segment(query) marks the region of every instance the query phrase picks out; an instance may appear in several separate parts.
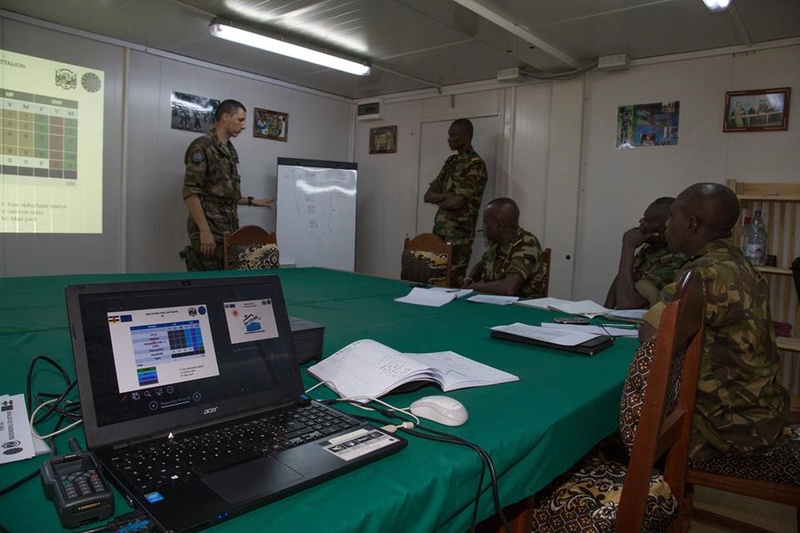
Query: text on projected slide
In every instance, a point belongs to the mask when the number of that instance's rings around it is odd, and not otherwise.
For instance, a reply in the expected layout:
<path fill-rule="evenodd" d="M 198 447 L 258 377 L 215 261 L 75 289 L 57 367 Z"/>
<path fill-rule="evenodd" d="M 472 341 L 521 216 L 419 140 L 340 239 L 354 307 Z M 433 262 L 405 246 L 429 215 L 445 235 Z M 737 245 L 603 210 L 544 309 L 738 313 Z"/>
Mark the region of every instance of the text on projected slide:
<path fill-rule="evenodd" d="M 0 233 L 102 233 L 102 190 L 103 72 L 86 68 L 0 50 L 0 207 Z"/>

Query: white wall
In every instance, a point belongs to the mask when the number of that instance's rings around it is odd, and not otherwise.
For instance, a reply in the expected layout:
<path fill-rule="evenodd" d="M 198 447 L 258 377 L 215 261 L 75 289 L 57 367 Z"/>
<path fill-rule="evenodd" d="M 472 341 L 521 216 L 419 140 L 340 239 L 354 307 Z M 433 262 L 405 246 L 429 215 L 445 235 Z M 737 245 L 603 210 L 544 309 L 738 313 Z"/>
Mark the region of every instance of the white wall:
<path fill-rule="evenodd" d="M 725 91 L 789 86 L 800 91 L 800 46 L 659 59 L 635 63 L 630 71 L 611 73 L 595 72 L 570 81 L 534 82 L 513 87 L 489 82 L 446 88 L 440 93 L 385 95 L 379 121 L 354 121 L 353 102 L 257 77 L 152 53 L 116 42 L 105 42 L 0 18 L 0 43 L 6 49 L 101 69 L 106 72 L 106 107 L 104 131 L 104 234 L 67 239 L 41 235 L 0 235 L 0 276 L 90 272 L 183 270 L 177 251 L 186 243 L 186 210 L 181 198 L 182 156 L 194 133 L 169 129 L 169 95 L 174 90 L 216 98 L 239 98 L 248 108 L 259 107 L 290 113 L 288 143 L 254 138 L 248 128 L 235 142 L 240 155 L 244 194 L 258 196 L 274 193 L 277 156 L 352 161 L 359 163 L 356 270 L 366 273 L 397 278 L 403 237 L 427 230 L 417 228 L 420 157 L 421 124 L 464 117 L 497 116 L 496 162 L 489 170 L 496 182 L 484 199 L 510 194 L 520 204 L 523 225 L 553 249 L 552 295 L 602 301 L 618 261 L 620 238 L 625 229 L 636 224 L 645 206 L 656 196 L 674 195 L 695 181 L 800 181 L 800 105 L 791 106 L 788 132 L 723 133 L 721 129 Z M 680 138 L 678 146 L 619 150 L 614 147 L 617 106 L 674 100 L 681 101 Z M 396 124 L 399 148 L 395 154 L 368 154 L 369 128 Z M 240 210 L 242 222 L 274 228 L 274 212 L 245 207 Z"/>
<path fill-rule="evenodd" d="M 543 245 L 553 248 L 552 296 L 603 301 L 618 264 L 622 232 L 636 225 L 646 206 L 658 196 L 674 196 L 694 182 L 727 180 L 800 182 L 800 105 L 791 106 L 788 132 L 722 133 L 725 91 L 794 86 L 796 100 L 800 85 L 800 45 L 736 53 L 722 53 L 706 57 L 688 56 L 636 63 L 630 71 L 608 73 L 596 72 L 574 80 L 527 84 L 515 87 L 468 86 L 449 88 L 443 96 L 386 96 L 382 105 L 380 121 L 356 123 L 355 157 L 360 167 L 357 269 L 362 272 L 397 278 L 403 237 L 414 233 L 417 169 L 420 150 L 418 139 L 420 124 L 428 119 L 425 111 L 435 108 L 441 116 L 477 116 L 496 105 L 503 124 L 495 168 L 497 188 L 484 195 L 513 197 L 521 207 L 521 224 L 541 238 Z M 680 100 L 679 144 L 675 146 L 629 149 L 615 149 L 617 106 Z M 398 125 L 398 153 L 389 155 L 368 155 L 368 128 L 388 125 Z"/>
<path fill-rule="evenodd" d="M 182 199 L 183 157 L 188 144 L 199 134 L 170 128 L 170 97 L 172 90 L 218 99 L 235 98 L 248 108 L 248 127 L 234 142 L 240 157 L 243 195 L 258 197 L 276 194 L 277 156 L 349 161 L 352 151 L 354 105 L 350 100 L 243 73 L 210 67 L 199 62 L 158 55 L 115 41 L 100 41 L 0 17 L 0 47 L 16 52 L 98 69 L 105 71 L 104 149 L 103 158 L 103 234 L 95 235 L 0 234 L 0 276 L 18 276 L 79 273 L 132 272 L 185 270 L 177 253 L 189 242 L 186 231 L 187 211 Z M 289 113 L 288 135 L 286 143 L 252 136 L 252 107 Z M 272 231 L 276 227 L 274 210 L 240 207 L 241 224 L 258 224 Z"/>
<path fill-rule="evenodd" d="M 177 91 L 219 99 L 231 98 L 241 101 L 248 110 L 248 128 L 233 141 L 240 158 L 239 171 L 242 177 L 242 195 L 260 198 L 277 194 L 277 157 L 290 157 L 342 161 L 350 161 L 353 106 L 350 101 L 266 82 L 170 59 L 133 51 L 130 58 L 129 95 L 129 136 L 127 160 L 127 272 L 142 272 L 185 269 L 177 253 L 188 243 L 186 228 L 187 214 L 181 195 L 184 169 L 183 158 L 187 147 L 198 133 L 170 129 L 170 94 Z M 252 135 L 253 107 L 289 113 L 287 142 L 257 138 Z M 239 212 L 241 225 L 254 224 L 275 232 L 275 210 L 241 206 Z"/>
<path fill-rule="evenodd" d="M 728 177 L 743 181 L 770 182 L 800 182 L 800 106 L 790 106 L 789 130 L 780 132 L 722 133 L 723 111 L 726 91 L 793 86 L 796 99 L 800 85 L 800 46 L 784 48 L 640 66 L 623 73 L 592 73 L 587 78 L 587 93 L 584 165 L 582 180 L 575 297 L 592 299 L 601 302 L 617 268 L 622 234 L 627 228 L 635 226 L 649 202 L 660 196 L 675 196 L 690 184 L 701 181 L 724 182 Z M 679 142 L 677 146 L 625 149 L 614 148 L 617 106 L 680 100 Z"/>

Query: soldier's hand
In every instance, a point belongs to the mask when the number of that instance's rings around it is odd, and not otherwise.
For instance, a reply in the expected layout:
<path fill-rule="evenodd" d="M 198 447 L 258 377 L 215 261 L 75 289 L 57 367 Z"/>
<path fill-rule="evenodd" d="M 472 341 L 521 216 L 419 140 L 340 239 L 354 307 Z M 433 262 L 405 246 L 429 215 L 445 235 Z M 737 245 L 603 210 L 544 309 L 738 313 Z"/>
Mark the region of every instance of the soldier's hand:
<path fill-rule="evenodd" d="M 209 258 L 213 256 L 216 247 L 216 243 L 214 238 L 210 230 L 200 230 L 200 248 L 201 254 L 205 257 Z"/>
<path fill-rule="evenodd" d="M 271 197 L 268 197 L 260 199 L 252 199 L 252 205 L 254 206 L 271 208 L 275 203 L 275 198 Z"/>

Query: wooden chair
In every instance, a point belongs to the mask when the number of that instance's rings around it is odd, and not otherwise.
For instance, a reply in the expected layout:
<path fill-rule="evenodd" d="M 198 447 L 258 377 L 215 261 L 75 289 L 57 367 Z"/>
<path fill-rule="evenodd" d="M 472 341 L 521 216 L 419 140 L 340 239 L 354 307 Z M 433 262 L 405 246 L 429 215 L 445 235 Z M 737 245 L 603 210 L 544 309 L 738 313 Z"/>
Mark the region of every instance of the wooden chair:
<path fill-rule="evenodd" d="M 577 531 L 585 529 L 589 523 L 599 531 L 636 532 L 679 528 L 687 462 L 688 443 L 691 431 L 704 330 L 705 299 L 701 276 L 689 271 L 682 279 L 675 299 L 664 309 L 656 339 L 644 343 L 631 364 L 625 392 L 637 388 L 629 383 L 646 383 L 645 393 L 629 396 L 639 400 L 628 405 L 639 414 L 629 417 L 634 420 L 633 441 L 627 466 L 606 458 L 602 454 L 592 453 L 574 469 L 551 485 L 533 511 L 533 531 Z M 656 464 L 663 465 L 662 475 L 652 475 Z M 623 395 L 623 408 L 627 400 Z"/>
<path fill-rule="evenodd" d="M 404 243 L 404 247 L 401 259 L 401 271 L 400 278 L 404 280 L 431 285 L 449 286 L 451 280 L 452 258 L 452 245 L 445 242 L 439 237 L 431 233 L 423 233 L 411 239 L 406 237 Z"/>
<path fill-rule="evenodd" d="M 549 292 L 549 282 L 551 270 L 551 248 L 545 248 L 543 251 L 543 259 L 545 271 L 545 275 L 544 280 L 542 297 L 547 297 Z"/>
<path fill-rule="evenodd" d="M 252 270 L 271 269 L 279 267 L 279 255 L 275 233 L 271 233 L 255 225 L 242 226 L 232 233 L 226 232 L 224 236 L 223 246 L 224 268 L 228 270 Z"/>

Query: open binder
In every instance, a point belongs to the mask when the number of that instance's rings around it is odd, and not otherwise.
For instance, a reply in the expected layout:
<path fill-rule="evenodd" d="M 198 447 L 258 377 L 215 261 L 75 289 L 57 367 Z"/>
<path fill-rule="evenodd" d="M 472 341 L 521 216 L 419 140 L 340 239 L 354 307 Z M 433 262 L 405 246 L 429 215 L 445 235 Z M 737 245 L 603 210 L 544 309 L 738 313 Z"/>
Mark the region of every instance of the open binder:
<path fill-rule="evenodd" d="M 608 348 L 614 344 L 614 338 L 606 335 L 600 335 L 576 345 L 568 346 L 549 342 L 525 336 L 498 330 L 492 330 L 490 336 L 495 338 L 528 344 L 538 346 L 576 353 L 589 356 L 594 355 Z"/>

